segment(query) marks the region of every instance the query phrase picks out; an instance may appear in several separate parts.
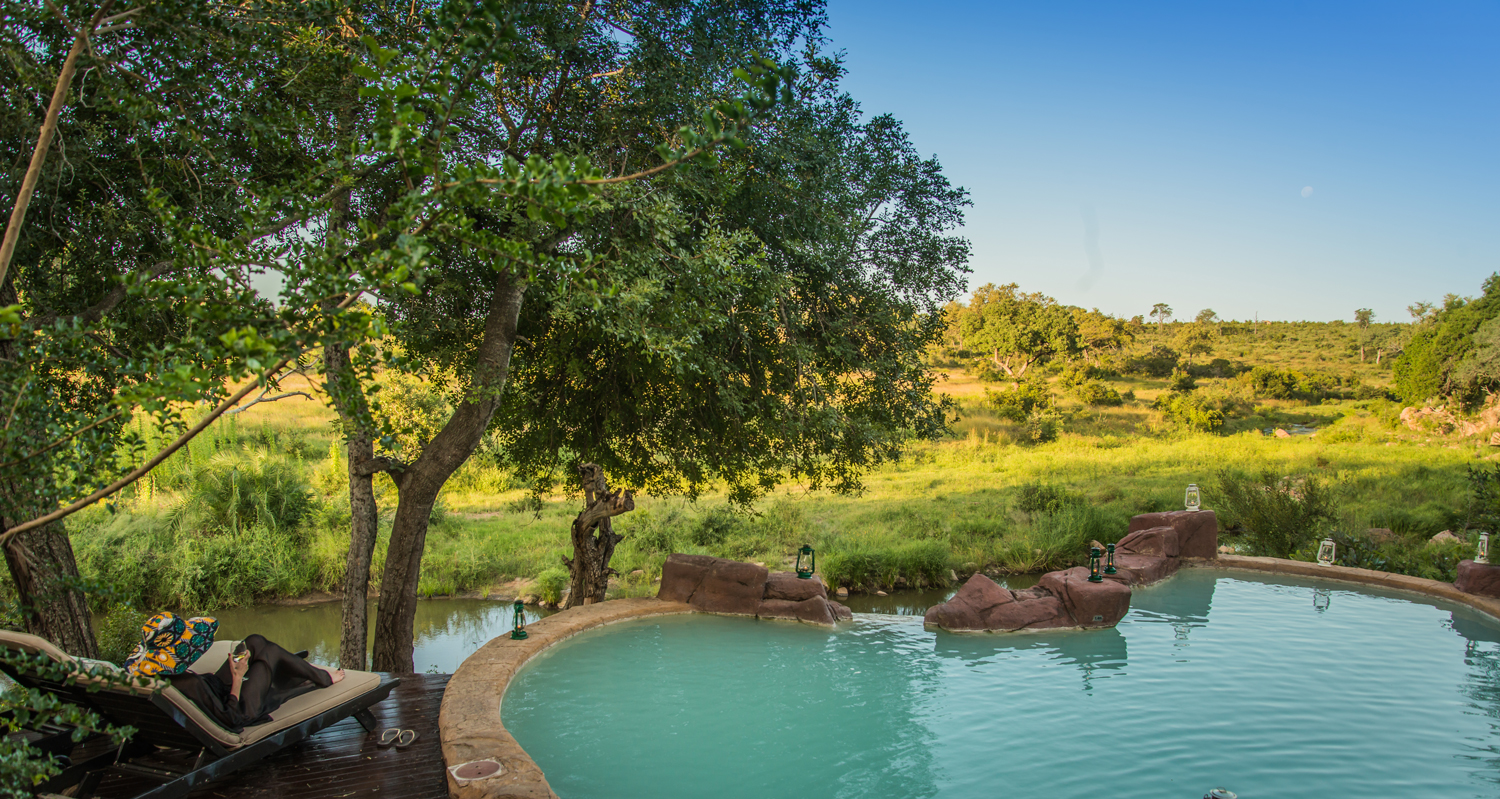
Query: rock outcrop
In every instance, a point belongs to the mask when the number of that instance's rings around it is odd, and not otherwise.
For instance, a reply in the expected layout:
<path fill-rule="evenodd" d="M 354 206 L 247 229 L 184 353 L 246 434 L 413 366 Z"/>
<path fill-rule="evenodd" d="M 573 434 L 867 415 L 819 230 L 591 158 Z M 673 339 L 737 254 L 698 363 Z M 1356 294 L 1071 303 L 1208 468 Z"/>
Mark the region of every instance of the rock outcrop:
<path fill-rule="evenodd" d="M 1217 519 L 1212 511 L 1182 511 L 1138 515 L 1131 520 L 1128 534 L 1116 544 L 1116 573 L 1097 583 L 1088 582 L 1088 569 L 1080 567 L 1046 573 L 1034 588 L 1021 591 L 1007 590 L 982 574 L 976 574 L 947 602 L 928 609 L 924 623 L 952 631 L 1012 631 L 1066 628 L 1105 628 L 1115 626 L 1128 611 L 1133 587 L 1157 582 L 1177 572 L 1184 557 L 1213 559 L 1217 556 Z"/>
<path fill-rule="evenodd" d="M 948 602 L 929 608 L 923 622 L 951 631 L 1013 631 L 1067 628 L 1100 628 L 1114 626 L 1129 608 L 1130 586 L 1115 580 L 1089 584 L 1087 569 L 1078 568 L 1047 574 L 1035 588 L 1018 591 L 1008 590 L 981 573 L 974 574 Z"/>
<path fill-rule="evenodd" d="M 1171 527 L 1178 532 L 1178 557 L 1213 559 L 1217 554 L 1218 537 L 1217 518 L 1212 510 L 1184 511 L 1141 514 L 1132 518 L 1129 524 L 1128 533 L 1160 527 Z"/>
<path fill-rule="evenodd" d="M 658 598 L 669 601 L 684 602 L 704 612 L 772 619 L 793 620 L 832 627 L 837 621 L 853 619 L 847 607 L 827 599 L 826 588 L 820 578 L 801 579 L 791 572 L 770 572 L 762 565 L 698 555 L 671 554 L 664 565 Z"/>
<path fill-rule="evenodd" d="M 1462 560 L 1458 565 L 1454 587 L 1463 592 L 1481 596 L 1500 597 L 1500 566 L 1489 564 L 1481 564 L 1471 560 Z"/>

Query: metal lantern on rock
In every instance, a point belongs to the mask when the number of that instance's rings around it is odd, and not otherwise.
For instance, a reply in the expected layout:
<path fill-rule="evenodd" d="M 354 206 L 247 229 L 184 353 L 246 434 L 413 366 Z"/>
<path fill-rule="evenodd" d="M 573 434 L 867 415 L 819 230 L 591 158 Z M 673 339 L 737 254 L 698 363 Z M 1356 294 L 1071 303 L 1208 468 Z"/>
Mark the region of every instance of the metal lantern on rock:
<path fill-rule="evenodd" d="M 1199 488 L 1196 484 L 1189 484 L 1185 493 L 1185 506 L 1187 511 L 1196 511 L 1200 509 L 1201 505 L 1201 496 Z"/>
<path fill-rule="evenodd" d="M 1105 545 L 1107 550 L 1106 559 L 1106 564 L 1103 573 L 1107 575 L 1113 575 L 1118 573 L 1115 565 L 1115 556 L 1116 546 L 1113 542 Z"/>
<path fill-rule="evenodd" d="M 1316 559 L 1319 564 L 1326 566 L 1332 566 L 1334 563 L 1336 544 L 1332 538 L 1324 538 L 1320 544 Z"/>
<path fill-rule="evenodd" d="M 1100 562 L 1101 558 L 1101 551 L 1099 547 L 1090 547 L 1090 574 L 1087 581 L 1098 583 L 1103 581 Z"/>
<path fill-rule="evenodd" d="M 813 548 L 805 544 L 799 550 L 795 569 L 798 577 L 804 579 L 811 578 L 815 572 L 815 552 Z"/>
<path fill-rule="evenodd" d="M 1484 531 L 1480 531 L 1478 541 L 1478 546 L 1475 559 L 1475 563 L 1488 564 L 1489 533 Z"/>
<path fill-rule="evenodd" d="M 515 600 L 513 607 L 514 608 L 513 629 L 509 637 L 514 640 L 520 640 L 528 638 L 528 634 L 524 627 L 525 618 L 524 615 L 524 604 L 519 598 Z"/>

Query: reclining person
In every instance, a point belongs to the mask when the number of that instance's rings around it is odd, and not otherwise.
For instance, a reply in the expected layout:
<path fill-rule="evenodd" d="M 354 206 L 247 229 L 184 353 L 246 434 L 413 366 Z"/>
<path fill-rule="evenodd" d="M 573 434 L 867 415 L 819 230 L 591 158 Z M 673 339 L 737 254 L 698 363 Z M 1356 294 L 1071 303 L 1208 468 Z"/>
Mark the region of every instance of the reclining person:
<path fill-rule="evenodd" d="M 284 701 L 309 689 L 327 687 L 345 678 L 342 670 L 313 665 L 258 634 L 249 635 L 214 674 L 202 674 L 187 670 L 212 645 L 218 624 L 214 618 L 200 617 L 185 621 L 166 611 L 151 617 L 142 628 L 142 642 L 126 662 L 127 671 L 134 676 L 167 679 L 225 729 L 235 732 L 270 720 L 270 716 Z"/>

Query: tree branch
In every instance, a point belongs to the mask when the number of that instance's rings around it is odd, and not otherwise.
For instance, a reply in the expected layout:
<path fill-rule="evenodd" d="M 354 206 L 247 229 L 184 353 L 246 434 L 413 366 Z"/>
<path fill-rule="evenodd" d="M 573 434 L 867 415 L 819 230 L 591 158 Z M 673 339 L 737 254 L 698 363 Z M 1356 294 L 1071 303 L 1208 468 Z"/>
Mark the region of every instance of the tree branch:
<path fill-rule="evenodd" d="M 0 242 L 0 285 L 4 284 L 29 204 L 56 131 L 58 117 L 71 85 L 78 58 L 86 47 L 89 35 L 97 28 L 113 4 L 113 0 L 105 0 L 86 28 L 78 31 L 60 72 L 37 142 L 3 238 Z"/>
<path fill-rule="evenodd" d="M 295 396 L 301 396 L 310 399 L 314 398 L 306 392 L 300 391 L 294 391 L 286 392 L 270 397 L 266 396 L 270 389 L 268 388 L 263 390 L 257 398 L 244 406 L 228 411 L 225 415 L 232 416 L 243 412 L 263 402 L 272 402 Z"/>

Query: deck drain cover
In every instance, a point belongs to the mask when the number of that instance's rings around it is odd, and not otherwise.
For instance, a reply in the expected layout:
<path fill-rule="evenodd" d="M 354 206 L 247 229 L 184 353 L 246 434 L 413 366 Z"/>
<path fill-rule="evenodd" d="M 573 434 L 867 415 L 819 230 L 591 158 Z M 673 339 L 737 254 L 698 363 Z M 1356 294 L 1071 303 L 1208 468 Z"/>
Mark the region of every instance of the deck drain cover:
<path fill-rule="evenodd" d="M 500 763 L 493 759 L 484 759 L 464 763 L 450 768 L 450 774 L 461 784 L 500 775 L 503 771 Z"/>

